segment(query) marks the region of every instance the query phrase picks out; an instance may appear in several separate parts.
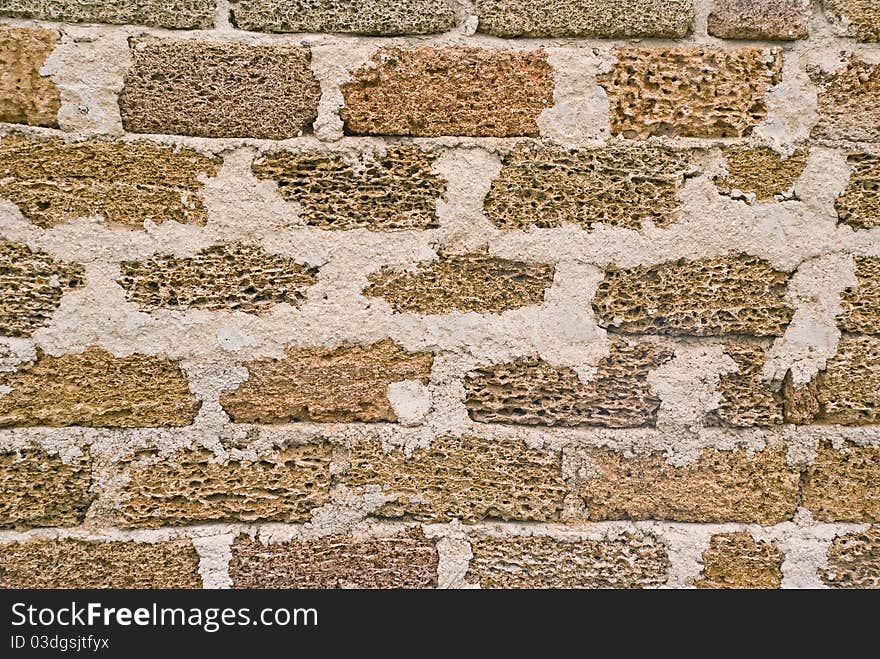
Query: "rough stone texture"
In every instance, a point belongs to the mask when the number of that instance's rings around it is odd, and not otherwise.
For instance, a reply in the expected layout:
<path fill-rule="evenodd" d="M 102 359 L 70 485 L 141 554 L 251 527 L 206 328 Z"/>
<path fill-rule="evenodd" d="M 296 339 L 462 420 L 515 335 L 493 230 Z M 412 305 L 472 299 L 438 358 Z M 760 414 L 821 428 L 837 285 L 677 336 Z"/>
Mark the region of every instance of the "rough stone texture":
<path fill-rule="evenodd" d="M 543 110 L 553 105 L 554 75 L 543 50 L 523 51 L 494 50 L 469 47 L 385 48 L 376 52 L 367 65 L 351 73 L 351 81 L 341 86 L 346 105 L 339 111 L 347 135 L 398 135 L 420 137 L 435 137 L 445 135 L 500 137 L 539 135 L 537 120 Z"/>
<path fill-rule="evenodd" d="M 42 139 L 11 135 L 0 138 L 0 196 L 17 205 L 24 216 L 38 226 L 49 227 L 75 218 L 100 216 L 109 224 L 141 229 L 146 221 L 158 224 L 171 220 L 182 223 L 205 224 L 207 213 L 198 193 L 204 186 L 199 177 L 214 177 L 219 169 L 220 159 L 206 157 L 189 148 L 158 144 L 144 141 L 132 142 L 93 140 L 75 143 L 57 139 Z"/>
<path fill-rule="evenodd" d="M 616 0 L 612 3 L 605 0 L 536 0 L 529 2 L 518 0 L 475 0 L 479 22 L 478 31 L 502 37 L 531 37 L 658 38 L 680 38 L 688 35 L 694 16 L 694 0 Z"/>
<path fill-rule="evenodd" d="M 847 186 L 836 202 L 836 209 L 841 223 L 846 224 L 856 229 L 867 229 L 880 226 L 880 157 L 866 154 L 854 154 L 847 157 L 847 161 L 852 170 Z"/>
<path fill-rule="evenodd" d="M 880 334 L 880 258 L 872 257 L 854 257 L 857 283 L 855 287 L 845 289 L 841 295 L 841 302 L 842 312 L 838 318 L 838 324 L 841 329 L 847 332 L 870 334 Z"/>
<path fill-rule="evenodd" d="M 838 24 L 841 34 L 854 37 L 860 41 L 867 42 L 880 42 L 880 7 L 875 0 L 823 0 L 826 14 L 832 21 Z"/>
<path fill-rule="evenodd" d="M 811 16 L 810 0 L 714 0 L 713 7 L 708 19 L 708 33 L 713 36 L 726 39 L 791 41 L 799 39 L 806 39 L 809 35 L 809 23 Z"/>
<path fill-rule="evenodd" d="M 703 568 L 700 579 L 694 585 L 700 589 L 776 589 L 781 588 L 783 555 L 775 543 L 764 541 L 756 541 L 749 533 L 743 532 L 712 535 L 708 549 L 702 553 Z"/>
<path fill-rule="evenodd" d="M 744 146 L 733 146 L 724 149 L 723 156 L 727 173 L 714 179 L 715 184 L 721 193 L 731 195 L 737 192 L 749 195 L 754 195 L 757 201 L 771 200 L 780 195 L 788 195 L 805 169 L 808 155 L 807 149 L 800 149 L 786 159 L 772 149 L 764 147 L 752 148 Z"/>
<path fill-rule="evenodd" d="M 239 28 L 247 30 L 275 32 L 321 32 L 352 33 L 372 35 L 409 35 L 438 33 L 448 31 L 456 25 L 456 17 L 451 1 L 445 0 L 239 0 L 233 11 L 233 20 Z"/>
<path fill-rule="evenodd" d="M 632 345 L 616 340 L 611 347 L 611 354 L 600 361 L 594 379 L 587 383 L 582 382 L 575 371 L 569 368 L 554 368 L 545 362 L 533 359 L 524 359 L 511 363 L 488 367 L 468 373 L 465 379 L 466 405 L 471 420 L 484 423 L 554 426 L 596 426 L 623 428 L 655 425 L 660 400 L 648 383 L 648 373 L 673 357 L 670 349 L 650 343 Z"/>
<path fill-rule="evenodd" d="M 820 415 L 820 407 L 817 395 L 817 382 L 816 378 L 805 384 L 795 382 L 793 372 L 789 371 L 783 379 L 783 404 L 785 423 L 808 424 Z"/>
<path fill-rule="evenodd" d="M 145 39 L 133 42 L 132 52 L 133 64 L 125 77 L 125 84 L 119 98 L 119 106 L 125 130 L 138 133 L 161 133 L 210 137 L 247 137 L 280 140 L 299 136 L 316 119 L 321 87 L 310 69 L 311 55 L 307 48 L 289 45 L 255 45 Z"/>
<path fill-rule="evenodd" d="M 384 154 L 367 153 L 354 160 L 317 151 L 298 153 L 280 151 L 267 154 L 253 164 L 253 172 L 258 178 L 277 181 L 279 193 L 285 200 L 298 203 L 301 207 L 300 216 L 308 225 L 326 229 L 347 230 L 361 228 L 379 231 L 438 228 L 436 209 L 438 199 L 445 199 L 445 181 L 431 170 L 437 156 L 411 145 L 386 145 Z"/>
<path fill-rule="evenodd" d="M 461 438 L 445 437 L 434 439 L 428 449 L 416 449 L 409 458 L 400 450 L 386 452 L 378 440 L 358 443 L 352 451 L 349 469 L 342 481 L 357 493 L 362 493 L 372 486 L 381 486 L 384 495 L 397 497 L 386 504 L 375 514 L 390 517 L 409 516 L 419 521 L 439 522 L 457 518 L 469 523 L 490 518 L 525 521 L 553 521 L 559 519 L 566 491 L 561 472 L 561 457 L 558 451 L 547 449 L 530 449 L 520 440 L 485 439 L 467 436 Z"/>
<path fill-rule="evenodd" d="M 331 448 L 326 443 L 290 447 L 262 458 L 255 462 L 232 459 L 218 461 L 210 451 L 197 449 L 184 451 L 150 464 L 132 464 L 129 473 L 130 481 L 126 488 L 126 497 L 119 512 L 121 525 L 131 527 L 150 527 L 224 521 L 252 522 L 257 521 L 304 522 L 310 520 L 310 510 L 327 503 L 329 496 Z"/>
<path fill-rule="evenodd" d="M 48 540 L 0 545 L 0 587 L 18 589 L 192 589 L 202 587 L 202 579 L 198 572 L 199 557 L 191 541 L 182 539 L 152 544 L 128 541 L 98 542 L 65 539 L 54 541 Z"/>
<path fill-rule="evenodd" d="M 163 358 L 141 355 L 116 357 L 98 348 L 90 347 L 81 354 L 69 354 L 58 357 L 39 354 L 36 362 L 23 364 L 15 373 L 0 374 L 0 384 L 10 388 L 10 392 L 0 397 L 0 427 L 17 426 L 78 426 L 114 428 L 184 426 L 191 424 L 201 404 L 189 390 L 187 379 L 177 364 Z"/>
<path fill-rule="evenodd" d="M 369 285 L 363 292 L 364 296 L 384 298 L 397 313 L 443 314 L 456 311 L 498 314 L 506 310 L 541 304 L 547 289 L 553 284 L 555 266 L 502 259 L 483 254 L 460 255 L 441 255 L 438 261 L 417 265 L 411 270 L 385 267 L 369 276 Z"/>
<path fill-rule="evenodd" d="M 767 448 L 751 455 L 743 448 L 729 451 L 704 449 L 694 463 L 678 467 L 668 463 L 662 451 L 626 457 L 621 453 L 606 449 L 572 449 L 572 455 L 583 467 L 584 474 L 574 488 L 583 499 L 586 518 L 593 521 L 612 520 L 660 520 L 708 523 L 739 522 L 769 525 L 792 519 L 798 504 L 799 472 L 787 465 L 785 451 Z"/>
<path fill-rule="evenodd" d="M 92 499 L 89 492 L 90 482 L 90 461 L 88 455 L 72 460 L 66 465 L 58 455 L 50 455 L 41 449 L 25 449 L 19 452 L 11 451 L 0 451 L 0 528 L 24 529 L 30 527 L 73 526 L 82 522 Z"/>
<path fill-rule="evenodd" d="M 601 75 L 599 81 L 609 96 L 612 134 L 631 138 L 646 138 L 651 136 L 716 138 L 746 136 L 767 117 L 766 97 L 771 88 L 781 81 L 782 57 L 778 51 L 758 48 L 744 48 L 729 50 L 705 48 L 676 48 L 654 49 L 623 48 L 613 51 L 617 60 L 610 73 Z"/>
<path fill-rule="evenodd" d="M 238 311 L 257 314 L 268 312 L 275 304 L 285 303 L 298 307 L 305 301 L 307 289 L 317 281 L 314 270 L 289 258 L 268 254 L 258 245 L 235 244 L 210 247 L 189 258 L 179 258 L 169 255 L 157 255 L 146 261 L 125 261 L 120 264 L 121 278 L 118 282 L 127 292 L 127 298 L 148 309 L 168 308 L 185 310 L 189 308 Z"/>
<path fill-rule="evenodd" d="M 99 0 L 95 1 L 73 0 L 4 0 L 0 9 L 0 15 L 51 21 L 104 23 L 117 24 L 137 24 L 157 27 L 187 29 L 213 28 L 216 0 Z"/>
<path fill-rule="evenodd" d="M 51 320 L 53 314 L 58 307 L 65 292 L 84 286 L 85 270 L 79 265 L 57 261 L 44 252 L 34 251 L 25 245 L 0 241 L 0 335 L 11 336 L 28 336 Z"/>
<path fill-rule="evenodd" d="M 852 56 L 846 66 L 836 73 L 824 76 L 816 76 L 816 80 L 822 89 L 818 97 L 818 109 L 820 117 L 811 134 L 814 139 L 827 140 L 842 140 L 872 142 L 880 141 L 880 64 L 867 64 Z"/>
<path fill-rule="evenodd" d="M 552 146 L 538 146 L 523 144 L 504 157 L 500 175 L 493 181 L 484 205 L 485 215 L 496 227 L 504 229 L 552 228 L 575 222 L 588 229 L 598 223 L 640 231 L 643 221 L 650 221 L 660 228 L 675 223 L 680 202 L 675 198 L 686 178 L 696 174 L 696 168 L 690 164 L 690 153 L 653 145 L 616 145 L 598 149 L 567 150 Z"/>
<path fill-rule="evenodd" d="M 234 422 L 249 423 L 282 423 L 300 421 L 325 422 L 396 422 L 396 415 L 388 398 L 389 383 L 407 380 L 418 380 L 427 384 L 433 360 L 430 353 L 409 353 L 389 339 L 367 347 L 357 346 L 344 346 L 334 349 L 316 348 L 288 349 L 284 358 L 262 360 L 248 364 L 249 378 L 233 392 L 221 396 L 221 405 Z"/>
<path fill-rule="evenodd" d="M 826 442 L 821 442 L 815 461 L 807 470 L 803 486 L 803 506 L 812 512 L 814 519 L 821 521 L 869 522 L 880 522 L 880 448 L 846 443 L 838 450 Z"/>
<path fill-rule="evenodd" d="M 335 589 L 339 588 L 376 589 L 402 588 L 407 589 L 433 588 L 437 586 L 438 553 L 433 541 L 426 539 L 421 530 L 408 529 L 395 535 L 358 540 L 346 535 L 336 534 L 315 539 L 294 541 L 265 545 L 260 541 L 243 534 L 238 536 L 233 545 L 229 570 L 234 588 L 263 589 Z"/>
<path fill-rule="evenodd" d="M 622 534 L 618 536 L 594 540 L 560 540 L 540 536 L 501 538 L 471 537 L 473 558 L 470 562 L 466 578 L 470 583 L 478 584 L 483 588 L 506 588 L 628 589 L 662 586 L 666 581 L 670 563 L 665 545 L 652 536 L 637 534 Z"/>
<path fill-rule="evenodd" d="M 19 29 L 0 26 L 0 122 L 4 122 L 58 128 L 57 115 L 61 104 L 59 92 L 50 77 L 39 74 L 41 69 L 57 43 L 58 35 L 56 31 L 40 29 Z"/>
<path fill-rule="evenodd" d="M 763 370 L 766 359 L 765 350 L 760 346 L 749 344 L 730 344 L 725 346 L 724 350 L 735 362 L 739 370 L 735 373 L 721 375 L 718 386 L 720 398 L 718 407 L 710 416 L 710 421 L 722 425 L 737 427 L 771 426 L 783 423 L 783 401 L 781 391 L 775 389 L 763 378 Z"/>
<path fill-rule="evenodd" d="M 785 298 L 789 274 L 775 270 L 764 260 L 742 254 L 734 254 L 723 257 L 691 261 L 686 260 L 629 269 L 608 268 L 592 303 L 600 326 L 623 332 L 706 336 L 740 334 L 760 336 L 781 336 L 793 317 L 793 309 Z"/>
<path fill-rule="evenodd" d="M 862 533 L 853 533 L 836 537 L 827 551 L 827 568 L 820 573 L 823 581 L 828 587 L 851 589 L 880 589 L 880 527 L 873 527 Z"/>
<path fill-rule="evenodd" d="M 804 397 L 809 405 L 808 392 L 813 391 L 817 404 L 810 406 L 817 410 L 814 421 L 821 423 L 852 425 L 862 425 L 876 423 L 880 420 L 880 337 L 851 335 L 840 338 L 836 354 L 827 361 L 826 369 L 817 375 L 811 387 L 805 390 Z"/>

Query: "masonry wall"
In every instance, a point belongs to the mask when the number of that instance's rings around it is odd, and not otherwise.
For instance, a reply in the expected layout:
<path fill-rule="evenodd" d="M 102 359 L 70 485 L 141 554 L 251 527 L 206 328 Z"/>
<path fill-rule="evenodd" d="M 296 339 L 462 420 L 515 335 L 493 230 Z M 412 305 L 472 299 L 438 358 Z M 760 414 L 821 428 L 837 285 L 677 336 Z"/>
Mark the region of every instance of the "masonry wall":
<path fill-rule="evenodd" d="M 866 0 L 454 0 L 196 0 L 181 2 L 0 0 L 0 585 L 8 587 L 798 587 L 877 588 L 880 578 L 880 12 Z"/>

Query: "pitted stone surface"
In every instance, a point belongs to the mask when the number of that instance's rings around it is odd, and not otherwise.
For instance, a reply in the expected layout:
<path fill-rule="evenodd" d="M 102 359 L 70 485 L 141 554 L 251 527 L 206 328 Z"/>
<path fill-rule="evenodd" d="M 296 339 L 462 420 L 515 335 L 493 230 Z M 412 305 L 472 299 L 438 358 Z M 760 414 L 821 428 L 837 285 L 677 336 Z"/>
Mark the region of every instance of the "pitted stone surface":
<path fill-rule="evenodd" d="M 600 326 L 628 333 L 638 333 L 705 336 L 740 334 L 759 336 L 782 336 L 795 311 L 785 297 L 789 274 L 774 269 L 767 261 L 741 253 L 718 258 L 689 261 L 684 259 L 674 262 L 628 269 L 608 268 L 598 289 L 592 305 Z"/>
<path fill-rule="evenodd" d="M 659 345 L 647 343 L 632 345 L 617 340 L 611 347 L 611 354 L 600 362 L 594 380 L 584 383 L 571 368 L 555 368 L 543 361 L 528 359 L 484 368 L 468 373 L 465 380 L 466 405 L 470 418 L 477 422 L 545 426 L 595 426 L 617 428 L 654 426 L 661 399 L 651 390 L 647 375 L 672 357 L 672 351 Z"/>
<path fill-rule="evenodd" d="M 227 521 L 253 522 L 257 521 L 300 522 L 308 521 L 311 510 L 327 502 L 329 494 L 331 448 L 326 444 L 311 444 L 286 448 L 254 462 L 234 459 L 216 460 L 211 452 L 197 449 L 179 452 L 169 458 L 146 464 L 133 464 L 129 471 L 129 483 L 126 488 L 127 496 L 119 512 L 121 526 L 148 527 Z"/>
<path fill-rule="evenodd" d="M 221 397 L 221 405 L 235 423 L 283 423 L 301 421 L 326 422 L 391 422 L 398 420 L 388 396 L 388 387 L 393 381 L 416 380 L 427 383 L 433 359 L 430 353 L 409 353 L 389 339 L 367 347 L 343 346 L 336 349 L 313 348 L 289 349 L 283 359 L 269 359 L 248 364 L 249 378 L 236 390 Z"/>
<path fill-rule="evenodd" d="M 648 49 L 626 48 L 613 51 L 616 61 L 610 73 L 600 76 L 599 81 L 609 97 L 612 133 L 627 138 L 642 139 L 654 136 L 714 138 L 746 136 L 768 116 L 766 96 L 781 80 L 782 56 L 778 51 L 758 48 L 743 48 L 731 50 L 704 48 L 693 49 L 683 48 Z"/>
<path fill-rule="evenodd" d="M 588 229 L 599 223 L 639 231 L 644 220 L 662 228 L 675 222 L 680 203 L 676 197 L 688 177 L 696 174 L 697 168 L 691 164 L 689 152 L 651 145 L 617 145 L 596 149 L 568 150 L 553 146 L 534 146 L 525 144 L 518 147 L 504 157 L 501 173 L 493 182 L 485 203 L 486 217 L 500 229 L 555 228 L 569 223 L 578 224 Z"/>
<path fill-rule="evenodd" d="M 622 534 L 618 536 L 594 540 L 561 540 L 539 536 L 502 538 L 488 537 L 470 537 L 473 554 L 467 573 L 467 580 L 484 588 L 569 588 L 582 589 L 635 588 L 656 587 L 665 583 L 670 562 L 665 545 L 652 536 L 639 534 Z"/>
<path fill-rule="evenodd" d="M 346 105 L 339 111 L 348 135 L 394 135 L 420 137 L 451 135 L 496 137 L 537 136 L 539 132 L 537 120 L 543 110 L 553 105 L 553 74 L 544 50 L 512 51 L 464 47 L 385 48 L 375 53 L 367 65 L 351 73 L 351 81 L 341 85 Z"/>
<path fill-rule="evenodd" d="M 86 455 L 66 463 L 57 455 L 51 455 L 41 449 L 26 449 L 19 451 L 0 451 L 0 528 L 23 529 L 33 527 L 73 526 L 82 522 L 93 497 L 89 492 L 91 459 Z"/>
<path fill-rule="evenodd" d="M 187 147 L 175 147 L 146 141 L 128 142 L 94 139 L 80 142 L 10 135 L 0 138 L 0 195 L 19 207 L 23 215 L 36 225 L 46 228 L 78 218 L 102 217 L 106 224 L 141 229 L 146 221 L 158 224 L 171 220 L 184 224 L 206 224 L 207 213 L 199 193 L 205 185 L 201 179 L 216 176 L 221 159 L 207 157 Z"/>
<path fill-rule="evenodd" d="M 137 133 L 159 133 L 221 138 L 247 137 L 280 140 L 299 136 L 316 119 L 321 87 L 310 69 L 311 55 L 309 49 L 292 45 L 258 45 L 146 39 L 133 42 L 132 51 L 133 64 L 126 75 L 124 87 L 119 98 L 119 106 L 125 130 Z"/>
<path fill-rule="evenodd" d="M 326 589 L 347 588 L 370 589 L 402 589 L 433 588 L 437 586 L 438 553 L 434 541 L 427 539 L 421 530 L 408 529 L 394 535 L 358 540 L 347 535 L 335 534 L 315 539 L 266 544 L 246 535 L 239 535 L 233 545 L 229 570 L 234 588 L 265 589 L 269 588 L 298 589 Z"/>
<path fill-rule="evenodd" d="M 267 254 L 261 246 L 242 244 L 216 246 L 201 251 L 193 257 L 179 258 L 168 255 L 155 256 L 146 261 L 125 261 L 120 264 L 121 279 L 117 282 L 126 290 L 128 299 L 147 309 L 167 308 L 185 310 L 192 308 L 238 311 L 257 314 L 266 313 L 276 304 L 285 303 L 297 307 L 304 303 L 307 289 L 317 281 L 314 270 L 289 258 Z"/>
<path fill-rule="evenodd" d="M 316 151 L 298 153 L 277 151 L 266 154 L 254 163 L 253 172 L 260 179 L 277 181 L 279 193 L 285 200 L 298 203 L 301 207 L 300 216 L 308 225 L 331 230 L 348 230 L 362 228 L 377 231 L 438 228 L 439 224 L 436 213 L 437 201 L 445 198 L 445 183 L 431 168 L 438 157 L 411 145 L 387 145 L 384 154 L 365 153 L 354 162 L 341 156 Z"/>
<path fill-rule="evenodd" d="M 451 0 L 239 0 L 233 7 L 232 16 L 237 27 L 247 30 L 273 32 L 331 32 L 373 35 L 412 35 L 444 32 L 453 28 L 457 21 Z"/>
<path fill-rule="evenodd" d="M 703 568 L 700 579 L 694 584 L 701 589 L 777 589 L 781 587 L 783 555 L 776 543 L 755 540 L 747 531 L 712 535 L 708 549 L 702 553 Z"/>
<path fill-rule="evenodd" d="M 56 541 L 48 540 L 0 545 L 0 588 L 27 589 L 190 589 L 202 587 L 202 579 L 198 572 L 199 557 L 190 539 L 151 543 L 125 541 L 99 542 L 65 539 Z"/>
<path fill-rule="evenodd" d="M 0 384 L 11 390 L 0 398 L 0 427 L 19 426 L 77 426 L 119 428 L 190 426 L 201 404 L 190 391 L 186 377 L 177 364 L 165 358 L 141 355 L 116 357 L 101 349 L 90 347 L 80 354 L 68 354 L 58 357 L 39 354 L 36 362 L 24 364 L 14 373 L 0 374 Z"/>
<path fill-rule="evenodd" d="M 11 336 L 29 336 L 36 330 L 48 324 L 66 292 L 80 288 L 85 285 L 85 271 L 81 265 L 57 261 L 44 252 L 31 250 L 27 245 L 0 241 L 0 335 Z"/>
<path fill-rule="evenodd" d="M 50 77 L 42 75 L 40 71 L 57 44 L 58 34 L 54 30 L 9 28 L 0 26 L 0 122 L 6 122 L 53 128 L 58 128 L 57 115 L 61 105 L 60 93 Z"/>
<path fill-rule="evenodd" d="M 455 311 L 499 314 L 506 310 L 542 304 L 545 292 L 553 282 L 554 266 L 496 258 L 482 254 L 442 255 L 438 261 L 417 266 L 413 271 L 396 268 L 384 268 L 370 275 L 368 287 L 363 291 L 364 296 L 384 298 L 397 313 L 443 314 Z"/>
<path fill-rule="evenodd" d="M 379 516 L 395 517 L 407 516 L 421 521 L 436 522 L 457 518 L 469 523 L 490 518 L 526 521 L 551 521 L 559 519 L 566 490 L 561 471 L 561 458 L 558 451 L 529 449 L 519 440 L 485 439 L 465 435 L 460 438 L 446 437 L 435 439 L 429 448 L 415 450 L 409 458 L 400 451 L 385 451 L 378 441 L 361 442 L 352 451 L 349 469 L 342 481 L 358 494 L 373 486 L 381 487 L 384 495 L 395 498 L 376 512 Z"/>
<path fill-rule="evenodd" d="M 694 0 L 569 0 L 534 0 L 530 2 L 519 0 L 477 0 L 476 7 L 479 20 L 479 31 L 501 37 L 582 37 L 605 38 L 681 38 L 687 35 L 694 18 Z"/>

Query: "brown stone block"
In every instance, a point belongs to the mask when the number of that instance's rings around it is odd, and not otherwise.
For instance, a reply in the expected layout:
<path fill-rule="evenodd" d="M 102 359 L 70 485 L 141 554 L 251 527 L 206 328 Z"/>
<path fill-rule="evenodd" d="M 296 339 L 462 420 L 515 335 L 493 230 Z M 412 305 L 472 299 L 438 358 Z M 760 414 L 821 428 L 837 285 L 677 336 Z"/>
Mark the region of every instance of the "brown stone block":
<path fill-rule="evenodd" d="M 389 339 L 367 347 L 343 346 L 335 349 L 315 348 L 290 348 L 283 359 L 267 359 L 248 364 L 249 378 L 234 391 L 221 396 L 221 404 L 235 423 L 281 423 L 301 421 L 345 423 L 350 422 L 392 422 L 398 420 L 388 397 L 389 383 L 406 380 L 417 380 L 427 383 L 434 357 L 428 353 L 409 353 Z"/>

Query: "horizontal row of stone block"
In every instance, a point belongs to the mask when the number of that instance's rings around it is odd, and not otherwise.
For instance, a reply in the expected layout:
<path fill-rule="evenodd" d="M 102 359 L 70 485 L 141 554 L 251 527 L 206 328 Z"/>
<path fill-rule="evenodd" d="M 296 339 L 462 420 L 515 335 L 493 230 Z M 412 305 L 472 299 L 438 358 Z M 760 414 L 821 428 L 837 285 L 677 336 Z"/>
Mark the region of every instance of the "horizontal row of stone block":
<path fill-rule="evenodd" d="M 661 450 L 645 453 L 572 445 L 555 448 L 530 448 L 522 440 L 452 436 L 435 438 L 428 448 L 415 448 L 409 456 L 400 448 L 384 448 L 380 439 L 362 439 L 349 446 L 324 440 L 270 451 L 257 459 L 219 458 L 202 447 L 163 452 L 145 450 L 102 470 L 101 483 L 95 482 L 93 461 L 87 451 L 78 458 L 52 455 L 36 447 L 0 453 L 0 528 L 19 529 L 78 525 L 87 519 L 88 511 L 102 487 L 110 487 L 121 499 L 96 513 L 104 523 L 125 528 L 150 528 L 224 522 L 309 522 L 314 512 L 339 497 L 338 488 L 365 499 L 375 517 L 436 523 L 458 519 L 468 523 L 496 520 L 530 522 L 650 520 L 682 522 L 774 524 L 792 520 L 799 506 L 809 511 L 815 520 L 825 522 L 880 522 L 880 447 L 845 442 L 838 448 L 823 440 L 811 465 L 801 468 L 788 462 L 785 446 L 702 450 L 690 464 L 672 465 Z"/>
<path fill-rule="evenodd" d="M 96 139 L 77 141 L 12 133 L 0 138 L 0 196 L 15 204 L 28 220 L 45 229 L 82 217 L 99 217 L 112 227 L 143 229 L 145 222 L 205 225 L 208 217 L 201 195 L 206 179 L 218 176 L 222 158 L 147 140 L 128 141 Z M 687 180 L 704 174 L 699 158 L 703 150 L 614 141 L 603 147 L 570 149 L 529 141 L 518 144 L 502 158 L 502 167 L 483 202 L 483 214 L 494 227 L 505 230 L 549 229 L 574 224 L 590 230 L 599 225 L 640 231 L 646 222 L 663 229 L 680 221 L 680 194 Z M 437 203 L 449 201 L 446 181 L 434 169 L 440 154 L 414 145 L 391 143 L 380 149 L 363 148 L 357 155 L 315 149 L 266 151 L 252 162 L 250 171 L 257 180 L 275 182 L 280 198 L 296 204 L 299 223 L 324 230 L 429 230 L 439 227 Z M 787 158 L 767 148 L 732 145 L 721 150 L 725 172 L 712 178 L 718 193 L 753 203 L 796 199 L 796 186 L 806 167 L 809 150 L 803 147 Z M 839 222 L 860 230 L 880 226 L 880 156 L 846 150 L 845 157 L 851 172 L 847 185 L 835 203 Z"/>
<path fill-rule="evenodd" d="M 232 541 L 228 573 L 233 588 L 437 588 L 439 555 L 436 539 L 429 538 L 416 526 L 363 538 L 342 534 L 269 543 L 242 532 Z M 496 535 L 472 532 L 467 538 L 472 556 L 464 578 L 465 584 L 487 588 L 657 588 L 667 584 L 671 563 L 668 546 L 654 534 L 632 531 L 592 537 L 556 537 L 538 532 L 527 535 Z M 200 588 L 199 555 L 189 538 L 146 543 L 142 541 L 37 540 L 0 544 L 0 588 Z M 702 570 L 693 583 L 696 588 L 778 588 L 782 585 L 785 554 L 776 541 L 757 539 L 746 531 L 713 534 L 701 556 Z M 826 564 L 817 576 L 830 588 L 880 588 L 880 526 L 865 531 L 839 534 L 826 549 Z"/>
<path fill-rule="evenodd" d="M 302 135 L 317 118 L 322 89 L 312 70 L 310 49 L 295 45 L 268 45 L 147 38 L 132 40 L 132 61 L 118 99 L 123 126 L 129 132 L 223 138 L 289 139 Z M 554 106 L 555 77 L 545 50 L 421 46 L 381 48 L 340 87 L 345 105 L 338 111 L 347 135 L 430 136 L 538 137 L 541 113 Z M 640 139 L 655 136 L 718 138 L 747 136 L 768 117 L 768 93 L 782 81 L 783 53 L 777 48 L 748 47 L 732 49 L 706 47 L 642 48 L 614 48 L 614 65 L 596 78 L 608 99 L 611 134 Z M 55 46 L 57 35 L 51 30 L 0 27 L 0 58 L 11 63 L 0 77 L 0 121 L 56 127 L 61 95 L 52 81 L 39 72 Z M 819 119 L 812 132 L 814 139 L 825 140 L 880 141 L 880 67 L 851 56 L 841 71 L 817 75 Z"/>
<path fill-rule="evenodd" d="M 695 0 L 477 0 L 474 7 L 478 32 L 503 37 L 681 38 L 692 30 L 695 16 Z M 244 30 L 270 32 L 329 32 L 374 35 L 415 35 L 439 33 L 454 29 L 461 22 L 453 0 L 239 0 L 233 2 L 229 17 L 233 25 Z M 7 0 L 0 8 L 0 16 L 57 21 L 142 25 L 176 29 L 208 29 L 215 26 L 216 0 L 169 1 L 165 0 L 115 0 L 111 2 L 83 3 L 76 0 Z M 813 4 L 808 0 L 713 0 L 707 28 L 710 35 L 728 39 L 769 40 L 792 40 L 808 38 Z M 823 11 L 839 35 L 866 41 L 880 41 L 880 12 L 871 0 L 824 0 Z"/>

